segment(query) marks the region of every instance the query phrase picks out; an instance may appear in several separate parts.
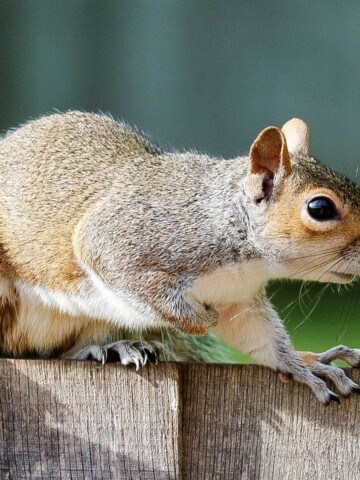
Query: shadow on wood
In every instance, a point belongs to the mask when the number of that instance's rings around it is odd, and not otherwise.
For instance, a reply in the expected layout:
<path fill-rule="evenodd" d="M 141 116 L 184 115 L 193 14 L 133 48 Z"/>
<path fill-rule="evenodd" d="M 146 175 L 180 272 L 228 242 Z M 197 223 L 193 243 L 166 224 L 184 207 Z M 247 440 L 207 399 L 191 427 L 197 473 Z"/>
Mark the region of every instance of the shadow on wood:
<path fill-rule="evenodd" d="M 341 406 L 333 405 L 326 408 L 319 404 L 307 388 L 296 384 L 282 385 L 272 371 L 255 366 L 163 364 L 147 367 L 138 372 L 113 364 L 104 367 L 91 363 L 57 361 L 1 360 L 0 433 L 0 479 L 101 479 L 125 480 L 138 479 L 166 480 L 179 479 L 209 480 L 216 479 L 358 479 L 360 470 L 359 447 L 360 428 L 357 419 L 360 398 L 355 396 L 342 402 Z"/>

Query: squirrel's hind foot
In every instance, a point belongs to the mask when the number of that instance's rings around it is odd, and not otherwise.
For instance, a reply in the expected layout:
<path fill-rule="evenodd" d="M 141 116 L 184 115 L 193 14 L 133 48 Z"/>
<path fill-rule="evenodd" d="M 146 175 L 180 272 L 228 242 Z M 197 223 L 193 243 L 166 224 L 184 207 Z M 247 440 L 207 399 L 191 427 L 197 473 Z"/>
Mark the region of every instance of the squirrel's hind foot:
<path fill-rule="evenodd" d="M 103 364 L 111 362 L 118 362 L 124 365 L 135 364 L 137 370 L 141 367 L 148 363 L 157 363 L 159 358 L 159 350 L 157 346 L 151 342 L 139 341 L 132 341 L 124 340 L 102 346 L 96 345 L 90 345 L 81 349 L 67 358 L 78 360 L 95 360 Z"/>

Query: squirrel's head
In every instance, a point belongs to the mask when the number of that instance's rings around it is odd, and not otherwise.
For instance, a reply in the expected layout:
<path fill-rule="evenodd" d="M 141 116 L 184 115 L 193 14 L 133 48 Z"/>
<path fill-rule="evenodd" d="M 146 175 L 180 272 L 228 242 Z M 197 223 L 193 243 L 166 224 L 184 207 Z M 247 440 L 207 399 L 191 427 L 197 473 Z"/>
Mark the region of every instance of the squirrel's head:
<path fill-rule="evenodd" d="M 360 191 L 353 182 L 320 163 L 308 155 L 309 141 L 309 129 L 301 119 L 292 119 L 281 128 L 269 127 L 262 131 L 253 143 L 250 151 L 248 172 L 246 178 L 246 191 L 249 202 L 248 206 L 255 239 L 274 276 L 278 276 L 328 282 L 343 283 L 351 281 L 355 275 L 360 274 Z"/>

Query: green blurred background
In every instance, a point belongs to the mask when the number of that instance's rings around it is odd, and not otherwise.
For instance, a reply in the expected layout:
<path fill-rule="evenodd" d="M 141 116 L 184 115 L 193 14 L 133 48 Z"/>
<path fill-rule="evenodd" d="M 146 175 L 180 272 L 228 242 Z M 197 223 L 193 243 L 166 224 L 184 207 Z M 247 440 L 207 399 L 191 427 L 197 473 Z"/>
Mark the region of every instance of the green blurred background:
<path fill-rule="evenodd" d="M 334 0 L 302 1 L 296 0 L 258 1 L 94 0 L 0 0 L 0 88 L 1 94 L 0 127 L 2 131 L 45 113 L 76 108 L 108 112 L 148 132 L 162 144 L 180 149 L 192 148 L 216 155 L 233 156 L 247 152 L 252 141 L 261 129 L 272 124 L 280 126 L 294 115 L 305 119 L 311 128 L 311 152 L 324 162 L 354 178 L 360 162 L 360 139 L 358 133 L 360 122 L 360 3 L 356 1 L 339 2 Z M 356 286 L 338 293 L 336 287 L 329 288 L 319 301 L 323 286 L 309 285 L 306 292 L 298 283 L 272 284 L 269 291 L 298 348 L 320 350 L 341 342 L 360 347 L 359 308 L 360 289 Z"/>

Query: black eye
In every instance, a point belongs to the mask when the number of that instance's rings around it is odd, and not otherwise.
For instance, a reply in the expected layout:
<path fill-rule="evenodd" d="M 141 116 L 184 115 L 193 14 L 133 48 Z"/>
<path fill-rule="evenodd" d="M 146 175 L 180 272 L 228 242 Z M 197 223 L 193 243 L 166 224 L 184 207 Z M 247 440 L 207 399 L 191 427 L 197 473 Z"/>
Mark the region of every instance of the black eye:
<path fill-rule="evenodd" d="M 337 210 L 333 202 L 329 198 L 325 197 L 317 197 L 309 201 L 307 208 L 309 215 L 316 220 L 324 221 L 328 220 L 332 220 L 338 218 Z"/>

